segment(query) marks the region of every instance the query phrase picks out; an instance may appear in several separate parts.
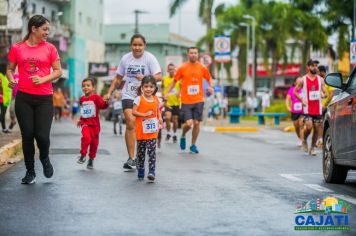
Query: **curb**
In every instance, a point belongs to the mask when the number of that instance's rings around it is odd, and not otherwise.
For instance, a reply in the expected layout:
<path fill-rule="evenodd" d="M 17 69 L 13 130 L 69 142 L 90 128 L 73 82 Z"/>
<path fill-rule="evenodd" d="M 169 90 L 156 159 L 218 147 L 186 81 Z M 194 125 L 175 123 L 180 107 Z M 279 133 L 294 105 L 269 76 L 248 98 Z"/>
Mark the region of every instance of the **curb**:
<path fill-rule="evenodd" d="M 16 139 L 11 142 L 12 143 L 7 144 L 0 148 L 0 166 L 2 166 L 8 164 L 14 164 L 10 161 L 9 160 L 18 153 L 22 151 L 22 144 L 21 139 Z"/>
<path fill-rule="evenodd" d="M 253 127 L 217 127 L 205 126 L 201 129 L 207 132 L 216 132 L 220 133 L 229 132 L 258 132 L 258 129 Z"/>

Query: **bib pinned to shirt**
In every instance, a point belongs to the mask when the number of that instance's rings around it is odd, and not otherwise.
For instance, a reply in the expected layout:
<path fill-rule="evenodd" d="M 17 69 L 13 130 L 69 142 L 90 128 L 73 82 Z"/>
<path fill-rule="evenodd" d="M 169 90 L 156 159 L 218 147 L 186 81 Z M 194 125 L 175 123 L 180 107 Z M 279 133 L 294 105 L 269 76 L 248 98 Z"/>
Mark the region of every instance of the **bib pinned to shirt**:
<path fill-rule="evenodd" d="M 189 85 L 188 88 L 188 92 L 187 90 L 188 95 L 198 95 L 199 93 L 199 85 Z"/>
<path fill-rule="evenodd" d="M 158 119 L 156 118 L 149 118 L 151 119 L 146 119 L 142 121 L 143 133 L 147 134 L 150 133 L 156 133 L 158 130 Z"/>
<path fill-rule="evenodd" d="M 94 103 L 84 103 L 83 105 L 82 103 L 81 110 L 81 116 L 84 118 L 88 118 L 95 117 L 96 115 L 96 108 Z"/>

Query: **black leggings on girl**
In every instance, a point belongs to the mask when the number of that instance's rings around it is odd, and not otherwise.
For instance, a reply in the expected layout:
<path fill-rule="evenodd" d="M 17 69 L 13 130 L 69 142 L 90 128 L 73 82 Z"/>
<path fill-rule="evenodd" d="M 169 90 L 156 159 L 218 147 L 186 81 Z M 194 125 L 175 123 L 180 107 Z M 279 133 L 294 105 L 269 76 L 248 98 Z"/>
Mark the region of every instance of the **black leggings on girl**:
<path fill-rule="evenodd" d="M 24 93 L 19 91 L 16 97 L 15 110 L 21 132 L 22 138 L 22 145 L 24 156 L 26 168 L 27 170 L 34 171 L 34 157 L 35 153 L 34 140 L 35 138 L 39 149 L 40 155 L 40 159 L 45 159 L 49 157 L 50 137 L 50 130 L 52 122 L 53 116 L 53 95 L 36 95 Z"/>
<path fill-rule="evenodd" d="M 138 140 L 137 143 L 137 169 L 144 169 L 145 158 L 146 150 L 149 158 L 148 162 L 149 164 L 149 171 L 155 171 L 156 158 L 156 154 L 155 149 L 156 151 L 156 145 L 157 139 L 150 139 L 146 140 Z"/>

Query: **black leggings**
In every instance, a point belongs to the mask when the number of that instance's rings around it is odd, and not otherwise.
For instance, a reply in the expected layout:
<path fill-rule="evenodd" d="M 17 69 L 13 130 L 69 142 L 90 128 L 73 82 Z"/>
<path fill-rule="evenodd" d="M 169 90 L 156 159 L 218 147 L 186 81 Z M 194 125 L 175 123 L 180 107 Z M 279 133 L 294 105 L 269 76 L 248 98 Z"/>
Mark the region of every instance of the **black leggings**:
<path fill-rule="evenodd" d="M 21 132 L 22 138 L 22 147 L 25 161 L 26 169 L 32 171 L 34 170 L 34 157 L 35 153 L 34 140 L 35 138 L 39 149 L 40 155 L 40 159 L 45 159 L 49 157 L 50 135 L 50 130 L 52 122 L 53 116 L 53 95 L 36 95 L 24 93 L 19 91 L 16 96 L 15 111 L 18 121 Z"/>
<path fill-rule="evenodd" d="M 5 130 L 6 129 L 5 114 L 6 116 L 7 107 L 3 105 L 5 104 L 1 103 L 0 107 L 1 109 L 0 120 L 2 128 L 2 130 Z"/>

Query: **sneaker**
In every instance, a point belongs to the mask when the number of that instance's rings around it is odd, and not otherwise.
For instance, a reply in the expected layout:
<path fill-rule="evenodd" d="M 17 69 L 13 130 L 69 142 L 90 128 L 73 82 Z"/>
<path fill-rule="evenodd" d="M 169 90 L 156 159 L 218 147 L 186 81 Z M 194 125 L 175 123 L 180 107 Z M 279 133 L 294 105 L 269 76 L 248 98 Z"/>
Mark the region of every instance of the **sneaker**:
<path fill-rule="evenodd" d="M 9 130 L 7 129 L 3 129 L 2 132 L 5 133 L 9 133 Z"/>
<path fill-rule="evenodd" d="M 186 138 L 185 137 L 181 137 L 180 140 L 180 146 L 181 150 L 185 150 L 186 148 Z"/>
<path fill-rule="evenodd" d="M 321 138 L 319 138 L 316 143 L 316 146 L 321 149 L 322 149 L 323 145 L 323 139 Z"/>
<path fill-rule="evenodd" d="M 86 159 L 86 157 L 81 155 L 82 156 L 78 157 L 77 163 L 80 164 L 81 164 L 85 163 Z"/>
<path fill-rule="evenodd" d="M 143 180 L 144 178 L 145 170 L 143 167 L 142 169 L 138 169 L 138 178 L 139 180 Z"/>
<path fill-rule="evenodd" d="M 130 158 L 129 157 L 127 161 L 124 165 L 123 168 L 126 169 L 130 170 L 135 169 L 136 169 L 136 162 Z"/>
<path fill-rule="evenodd" d="M 306 141 L 303 141 L 302 143 L 301 150 L 305 152 L 308 152 L 308 145 Z"/>
<path fill-rule="evenodd" d="M 16 125 L 16 121 L 12 122 L 11 122 L 9 126 L 8 130 L 12 130 L 15 125 Z"/>
<path fill-rule="evenodd" d="M 51 178 L 53 175 L 54 170 L 49 158 L 48 157 L 45 159 L 40 159 L 41 163 L 42 163 L 44 176 L 47 178 Z"/>
<path fill-rule="evenodd" d="M 316 155 L 315 147 L 311 147 L 309 151 L 309 155 L 313 156 L 317 156 Z"/>
<path fill-rule="evenodd" d="M 155 172 L 152 170 L 150 170 L 147 176 L 148 182 L 149 182 L 153 183 L 155 180 Z"/>
<path fill-rule="evenodd" d="M 173 143 L 177 143 L 177 136 L 173 136 L 173 137 L 172 140 L 173 138 Z"/>
<path fill-rule="evenodd" d="M 298 140 L 297 142 L 297 146 L 300 147 L 302 147 L 303 141 L 302 140 Z"/>
<path fill-rule="evenodd" d="M 114 130 L 113 130 L 115 135 L 117 135 L 117 132 L 115 128 Z"/>
<path fill-rule="evenodd" d="M 170 133 L 169 135 L 168 133 L 166 136 L 166 141 L 170 141 L 169 140 L 171 137 Z"/>
<path fill-rule="evenodd" d="M 22 178 L 22 182 L 20 183 L 25 184 L 33 184 L 35 183 L 35 179 L 36 175 L 34 171 L 27 171 L 25 176 L 26 177 Z"/>
<path fill-rule="evenodd" d="M 190 148 L 190 152 L 196 154 L 200 153 L 199 152 L 196 145 L 191 145 Z"/>
<path fill-rule="evenodd" d="M 94 160 L 93 159 L 89 159 L 87 165 L 88 170 L 89 169 L 93 169 L 93 162 Z"/>

